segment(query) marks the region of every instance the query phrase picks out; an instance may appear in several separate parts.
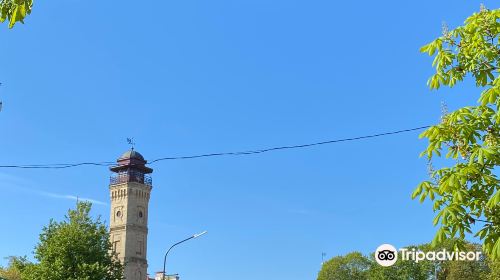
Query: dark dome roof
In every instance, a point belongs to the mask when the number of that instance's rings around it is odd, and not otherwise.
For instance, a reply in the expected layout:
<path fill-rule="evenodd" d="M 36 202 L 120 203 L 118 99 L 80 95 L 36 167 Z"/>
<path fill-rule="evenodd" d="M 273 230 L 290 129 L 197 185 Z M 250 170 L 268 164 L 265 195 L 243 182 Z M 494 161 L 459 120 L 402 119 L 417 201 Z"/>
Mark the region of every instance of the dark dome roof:
<path fill-rule="evenodd" d="M 134 150 L 129 150 L 121 155 L 119 159 L 123 160 L 124 159 L 136 159 L 144 161 L 144 157 L 138 152 Z"/>
<path fill-rule="evenodd" d="M 139 170 L 145 174 L 153 173 L 153 170 L 145 165 L 147 162 L 141 154 L 133 149 L 131 149 L 120 156 L 117 160 L 117 166 L 111 166 L 110 169 L 112 171 L 118 173 L 118 172 L 134 170 Z"/>

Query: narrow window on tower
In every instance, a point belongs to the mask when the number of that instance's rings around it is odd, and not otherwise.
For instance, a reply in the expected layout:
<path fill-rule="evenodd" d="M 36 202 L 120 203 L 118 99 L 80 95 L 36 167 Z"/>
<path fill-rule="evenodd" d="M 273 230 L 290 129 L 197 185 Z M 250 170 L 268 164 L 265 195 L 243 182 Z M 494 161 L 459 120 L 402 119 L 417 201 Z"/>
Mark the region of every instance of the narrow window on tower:
<path fill-rule="evenodd" d="M 113 250 L 116 254 L 118 247 L 119 249 L 119 245 L 120 241 L 118 240 L 119 241 L 115 241 L 113 244 Z"/>
<path fill-rule="evenodd" d="M 118 254 L 120 250 L 120 243 L 121 239 L 120 235 L 114 235 L 113 238 L 113 252 L 117 253 Z"/>
<path fill-rule="evenodd" d="M 142 256 L 143 252 L 143 242 L 142 240 L 138 240 L 137 245 L 137 249 L 136 254 L 140 256 Z"/>
<path fill-rule="evenodd" d="M 137 219 L 138 223 L 143 224 L 144 224 L 145 218 L 145 214 L 144 207 L 139 206 L 138 208 L 137 206 Z"/>

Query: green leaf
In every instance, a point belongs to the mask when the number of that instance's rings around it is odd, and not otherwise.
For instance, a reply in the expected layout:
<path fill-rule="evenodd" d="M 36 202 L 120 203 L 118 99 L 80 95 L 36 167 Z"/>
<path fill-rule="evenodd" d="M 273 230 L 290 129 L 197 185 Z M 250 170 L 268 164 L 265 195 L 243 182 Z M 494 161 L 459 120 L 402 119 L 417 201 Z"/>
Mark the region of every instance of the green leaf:
<path fill-rule="evenodd" d="M 497 239 L 491 251 L 490 256 L 493 259 L 491 260 L 496 260 L 500 258 L 500 238 L 497 238 Z"/>
<path fill-rule="evenodd" d="M 16 23 L 19 22 L 24 23 L 24 20 L 27 15 L 31 14 L 32 7 L 33 3 L 33 0 L 0 0 L 0 22 L 5 22 L 8 18 L 8 24 L 9 28 L 13 28 Z"/>
<path fill-rule="evenodd" d="M 19 8 L 18 10 L 18 6 L 17 6 L 13 9 L 12 13 L 11 17 L 10 15 L 9 28 L 13 28 L 13 27 L 15 24 L 18 17 L 17 12 L 18 14 Z"/>
<path fill-rule="evenodd" d="M 423 203 L 424 199 L 425 201 L 426 196 L 426 192 L 422 192 L 420 196 L 419 202 L 422 203 Z"/>
<path fill-rule="evenodd" d="M 493 208 L 500 203 L 500 191 L 498 191 L 488 200 L 487 205 L 488 208 Z"/>
<path fill-rule="evenodd" d="M 436 216 L 433 221 L 433 225 L 436 226 L 439 222 L 439 221 L 441 218 L 443 214 L 446 210 L 447 209 L 443 209 L 443 210 L 439 212 Z"/>
<path fill-rule="evenodd" d="M 415 199 L 417 195 L 418 196 L 422 191 L 422 185 L 423 183 L 419 185 L 412 194 L 412 199 Z"/>

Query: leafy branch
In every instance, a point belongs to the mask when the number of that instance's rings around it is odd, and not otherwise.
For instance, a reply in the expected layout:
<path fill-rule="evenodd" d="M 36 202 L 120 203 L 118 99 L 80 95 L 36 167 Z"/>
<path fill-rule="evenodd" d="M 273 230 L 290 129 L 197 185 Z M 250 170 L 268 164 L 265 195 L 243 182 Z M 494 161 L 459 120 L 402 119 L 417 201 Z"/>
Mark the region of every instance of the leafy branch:
<path fill-rule="evenodd" d="M 0 0 L 0 22 L 3 22 L 7 20 L 9 24 L 9 28 L 13 28 L 16 23 L 20 22 L 24 24 L 24 20 L 27 15 L 31 14 L 33 4 L 33 0 Z"/>
<path fill-rule="evenodd" d="M 500 63 L 500 47 L 498 38 L 500 34 L 500 9 L 488 10 L 482 7 L 481 11 L 467 18 L 464 25 L 450 31 L 445 29 L 442 36 L 421 48 L 421 52 L 434 56 L 433 66 L 437 72 L 429 78 L 428 84 L 431 89 L 438 89 L 442 86 L 454 87 L 458 82 L 462 82 L 469 73 L 479 88 L 483 88 L 477 106 L 467 106 L 445 115 L 439 124 L 431 127 L 421 134 L 421 138 L 428 138 L 428 146 L 421 154 L 430 160 L 435 156 L 455 161 L 454 165 L 431 171 L 431 180 L 422 182 L 411 195 L 413 199 L 418 198 L 421 203 L 427 199 L 434 201 L 433 210 L 437 213 L 433 221 L 434 225 L 440 225 L 432 244 L 436 245 L 448 239 L 458 237 L 464 241 L 466 234 L 473 234 L 483 240 L 483 250 L 494 259 L 500 259 L 500 181 L 495 172 L 500 163 L 500 79 L 499 75 Z M 481 228 L 474 233 L 472 226 L 478 221 L 483 223 Z"/>

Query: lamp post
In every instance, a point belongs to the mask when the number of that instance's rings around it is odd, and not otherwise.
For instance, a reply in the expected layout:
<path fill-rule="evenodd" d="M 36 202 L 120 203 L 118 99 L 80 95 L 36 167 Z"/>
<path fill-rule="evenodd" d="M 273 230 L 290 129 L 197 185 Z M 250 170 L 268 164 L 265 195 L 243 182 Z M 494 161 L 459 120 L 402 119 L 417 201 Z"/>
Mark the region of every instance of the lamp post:
<path fill-rule="evenodd" d="M 203 231 L 203 232 L 196 234 L 195 234 L 192 236 L 176 243 L 171 246 L 166 253 L 164 258 L 163 275 L 163 280 L 165 280 L 166 270 L 166 262 L 167 256 L 171 249 L 177 245 L 178 245 L 189 240 L 199 237 L 207 233 L 207 231 Z"/>

